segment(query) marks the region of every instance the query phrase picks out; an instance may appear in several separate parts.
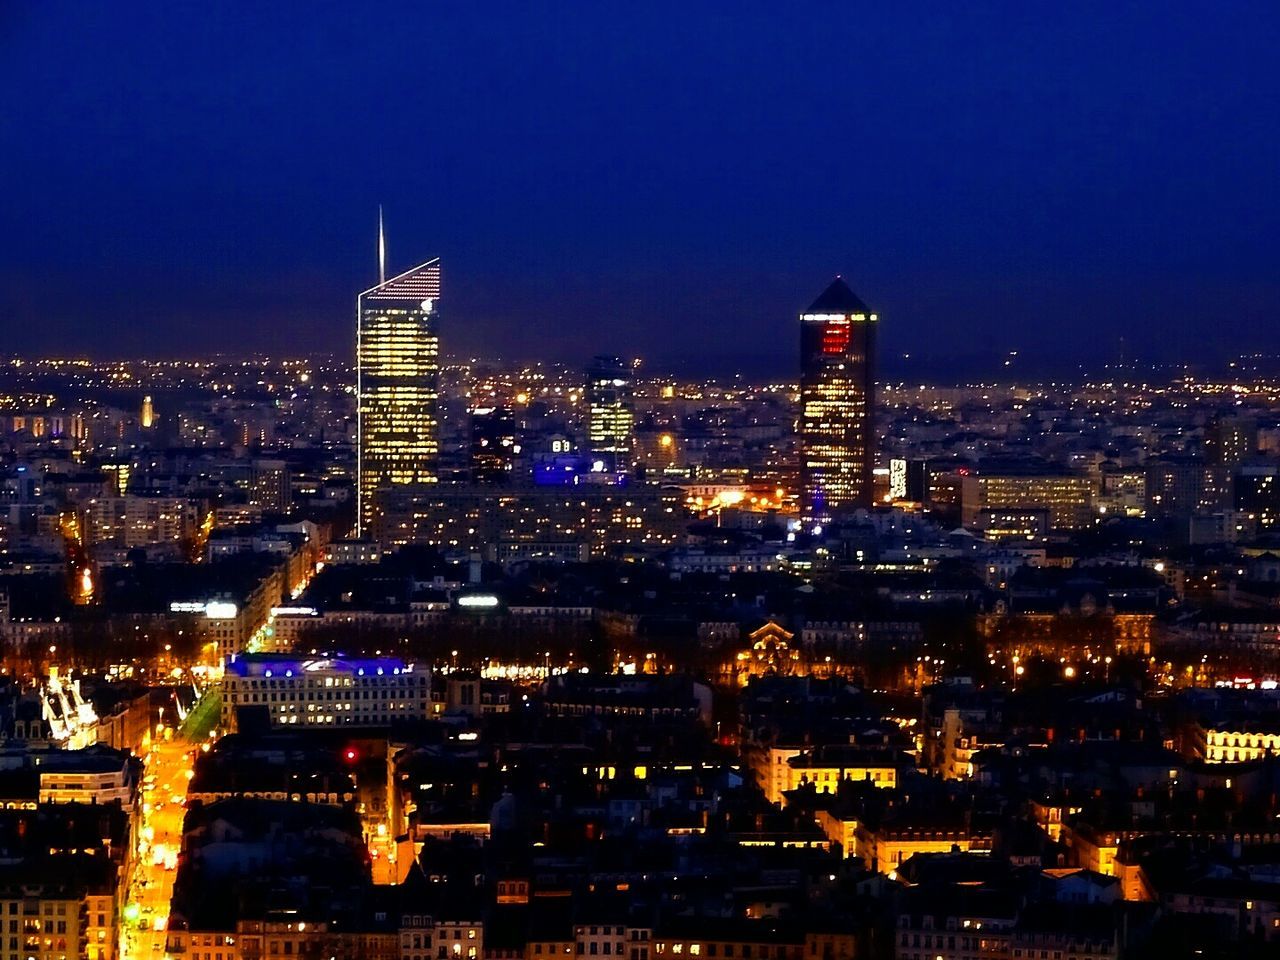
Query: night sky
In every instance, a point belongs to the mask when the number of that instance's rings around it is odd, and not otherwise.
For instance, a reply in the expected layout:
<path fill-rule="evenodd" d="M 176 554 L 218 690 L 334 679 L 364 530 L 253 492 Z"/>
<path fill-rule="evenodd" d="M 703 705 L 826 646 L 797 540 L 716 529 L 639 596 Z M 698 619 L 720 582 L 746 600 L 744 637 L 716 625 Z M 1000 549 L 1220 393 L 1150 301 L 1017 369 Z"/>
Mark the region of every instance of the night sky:
<path fill-rule="evenodd" d="M 351 351 L 355 293 L 376 280 L 376 205 L 384 203 L 392 269 L 440 255 L 445 261 L 445 350 L 458 354 L 576 359 L 601 351 L 647 356 L 655 364 L 791 372 L 796 362 L 796 315 L 838 272 L 883 316 L 886 351 L 960 356 L 1006 346 L 1034 357 L 1118 355 L 1121 335 L 1131 356 L 1193 357 L 1279 347 L 1280 3 L 804 3 L 424 2 L 400 4 L 0 2 L 0 352 L 105 356 Z"/>

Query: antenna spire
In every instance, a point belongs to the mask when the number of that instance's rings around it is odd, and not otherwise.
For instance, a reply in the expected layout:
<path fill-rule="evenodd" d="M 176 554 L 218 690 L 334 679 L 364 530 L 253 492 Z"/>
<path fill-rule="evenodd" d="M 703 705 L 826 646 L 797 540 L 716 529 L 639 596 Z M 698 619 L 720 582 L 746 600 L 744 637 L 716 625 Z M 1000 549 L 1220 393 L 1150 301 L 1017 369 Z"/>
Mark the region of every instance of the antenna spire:
<path fill-rule="evenodd" d="M 379 285 L 384 284 L 386 280 L 385 274 L 386 252 L 386 246 L 383 219 L 383 209 L 381 204 L 379 204 L 378 247 L 379 275 Z"/>

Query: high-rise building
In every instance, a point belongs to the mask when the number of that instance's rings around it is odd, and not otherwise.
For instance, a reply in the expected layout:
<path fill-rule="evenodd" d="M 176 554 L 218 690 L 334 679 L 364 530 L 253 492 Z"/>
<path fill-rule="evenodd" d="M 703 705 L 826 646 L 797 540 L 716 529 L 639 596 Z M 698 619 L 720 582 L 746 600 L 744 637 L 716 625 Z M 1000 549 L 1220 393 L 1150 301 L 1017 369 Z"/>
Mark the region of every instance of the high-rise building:
<path fill-rule="evenodd" d="M 871 506 L 875 449 L 874 407 L 875 399 L 874 369 L 877 317 L 838 276 L 801 316 L 800 438 L 802 514 L 806 521 L 819 524 L 854 508 Z"/>
<path fill-rule="evenodd" d="M 521 450 L 511 409 L 505 406 L 499 405 L 472 408 L 471 415 L 470 468 L 473 482 L 483 484 L 499 484 L 507 482 L 511 479 L 516 460 Z"/>
<path fill-rule="evenodd" d="M 433 482 L 437 479 L 439 364 L 438 305 L 441 293 L 441 261 L 437 257 L 359 294 L 357 306 L 358 473 L 357 492 L 357 535 L 369 535 L 377 516 L 379 491 L 392 486 Z"/>
<path fill-rule="evenodd" d="M 894 458 L 890 460 L 888 494 L 890 502 L 906 501 L 920 503 L 925 502 L 928 492 L 928 470 L 926 461 L 917 459 Z"/>
<path fill-rule="evenodd" d="M 638 426 L 635 433 L 635 449 L 637 462 L 643 464 L 647 469 L 658 473 L 677 466 L 681 463 L 683 452 L 682 438 L 679 433 L 667 427 L 661 426 L 650 420 Z"/>
<path fill-rule="evenodd" d="M 249 493 L 249 504 L 265 511 L 277 513 L 288 513 L 292 500 L 291 477 L 288 464 L 281 459 L 257 458 L 252 463 Z"/>
<path fill-rule="evenodd" d="M 1271 532 L 1280 527 L 1280 464 L 1273 461 L 1261 461 L 1242 465 L 1234 478 L 1234 506 L 1236 511 L 1244 514 L 1256 523 L 1260 532 Z"/>
<path fill-rule="evenodd" d="M 1185 456 L 1168 455 L 1149 459 L 1146 464 L 1145 491 L 1147 516 L 1159 520 L 1184 521 L 1194 513 L 1212 513 L 1230 506 L 1231 471 L 1225 467 L 1210 464 L 1199 458 Z"/>
<path fill-rule="evenodd" d="M 634 410 L 632 370 L 621 358 L 597 355 L 586 369 L 586 400 L 588 408 L 587 437 L 592 470 L 596 472 L 613 472 L 631 470 L 634 458 Z"/>
<path fill-rule="evenodd" d="M 131 464 L 127 462 L 120 463 L 106 463 L 101 466 L 104 476 L 108 478 L 113 492 L 122 495 L 126 493 L 131 472 Z"/>
<path fill-rule="evenodd" d="M 141 412 L 140 422 L 143 429 L 150 429 L 154 426 L 155 414 L 153 401 L 151 395 L 145 395 L 143 402 Z"/>
<path fill-rule="evenodd" d="M 1235 467 L 1255 454 L 1258 446 L 1259 434 L 1257 421 L 1247 417 L 1219 414 L 1211 419 L 1205 428 L 1204 445 L 1206 457 L 1210 464 L 1217 466 Z"/>

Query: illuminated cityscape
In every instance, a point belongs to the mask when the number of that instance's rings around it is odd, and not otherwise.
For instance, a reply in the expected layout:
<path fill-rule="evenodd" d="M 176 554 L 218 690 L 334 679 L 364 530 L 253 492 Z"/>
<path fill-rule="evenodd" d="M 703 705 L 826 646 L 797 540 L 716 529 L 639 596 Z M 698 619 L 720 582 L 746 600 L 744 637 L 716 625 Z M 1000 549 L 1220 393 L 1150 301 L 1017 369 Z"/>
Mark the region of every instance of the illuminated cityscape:
<path fill-rule="evenodd" d="M 0 370 L 8 453 L 0 527 L 0 624 L 5 634 L 7 815 L 26 826 L 8 869 L 16 912 L 52 918 L 48 954 L 93 956 L 279 955 L 426 956 L 428 938 L 484 956 L 502 936 L 572 954 L 603 943 L 612 909 L 649 911 L 622 924 L 622 939 L 664 948 L 872 954 L 885 907 L 906 910 L 908 943 L 947 922 L 968 917 L 965 897 L 978 888 L 1004 904 L 996 957 L 1039 943 L 1089 945 L 1097 956 L 1168 948 L 1167 931 L 1200 912 L 1189 899 L 1234 861 L 1267 863 L 1280 697 L 1279 551 L 1280 360 L 1240 357 L 1216 373 L 1122 369 L 1068 383 L 1010 379 L 949 385 L 820 378 L 820 395 L 841 411 L 874 395 L 873 429 L 867 447 L 820 448 L 850 478 L 867 472 L 851 454 L 870 448 L 871 505 L 833 510 L 819 529 L 805 522 L 807 396 L 800 381 L 691 380 L 619 366 L 467 361 L 445 355 L 425 376 L 440 383 L 430 478 L 377 488 L 377 524 L 356 536 L 366 402 L 341 358 L 186 362 L 13 360 Z M 777 919 L 757 900 L 691 928 L 671 900 L 685 859 L 696 857 L 711 891 L 742 882 L 715 864 L 732 850 L 749 878 L 776 859 L 823 872 L 819 896 L 773 880 L 769 895 L 790 904 Z M 1233 896 L 1254 932 L 1224 942 L 1270 944 L 1268 881 L 1240 878 Z M 474 879 L 487 858 L 555 848 L 576 850 L 587 868 L 507 866 Z M 601 469 L 600 416 L 614 424 L 628 453 Z M 561 910 L 545 934 L 523 909 L 554 899 Z M 257 852 L 242 860 L 218 854 L 226 828 Z M 105 819 L 83 838 L 73 809 L 89 800 Z M 645 858 L 618 866 L 614 844 L 644 837 Z M 408 896 L 421 912 L 391 924 L 375 915 Z M 1086 881 L 1099 900 L 1056 900 Z M 137 397 L 152 396 L 153 425 L 143 428 Z M 1120 922 L 1141 915 L 1147 925 L 1135 941 Z M 43 918 L 18 947 L 44 943 Z"/>
<path fill-rule="evenodd" d="M 977 7 L 937 10 L 755 8 L 387 4 L 354 15 L 334 6 L 36 5 L 2 21 L 0 147 L 13 181 L 0 215 L 0 817 L 0 960 L 1268 960 L 1280 956 L 1280 361 L 1274 264 L 1276 19 L 1268 9 Z M 388 241 L 440 257 L 390 271 Z"/>

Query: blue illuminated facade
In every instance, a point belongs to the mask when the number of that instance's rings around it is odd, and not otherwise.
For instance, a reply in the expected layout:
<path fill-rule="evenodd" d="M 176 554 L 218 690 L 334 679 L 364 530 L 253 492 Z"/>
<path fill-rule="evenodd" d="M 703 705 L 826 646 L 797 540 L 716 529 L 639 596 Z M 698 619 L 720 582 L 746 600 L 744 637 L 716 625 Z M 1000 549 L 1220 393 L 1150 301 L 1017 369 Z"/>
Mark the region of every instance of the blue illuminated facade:
<path fill-rule="evenodd" d="M 430 669 L 393 658 L 300 657 L 275 654 L 244 654 L 227 661 L 223 679 L 223 720 L 225 729 L 236 729 L 239 714 L 246 710 L 267 711 L 271 727 L 334 728 L 384 726 L 400 720 L 426 719 L 431 715 Z"/>

